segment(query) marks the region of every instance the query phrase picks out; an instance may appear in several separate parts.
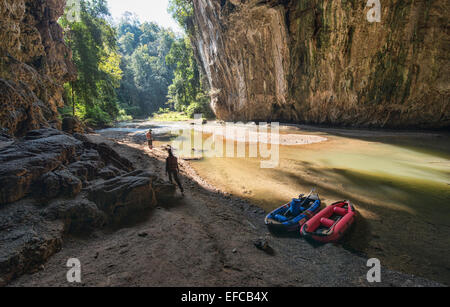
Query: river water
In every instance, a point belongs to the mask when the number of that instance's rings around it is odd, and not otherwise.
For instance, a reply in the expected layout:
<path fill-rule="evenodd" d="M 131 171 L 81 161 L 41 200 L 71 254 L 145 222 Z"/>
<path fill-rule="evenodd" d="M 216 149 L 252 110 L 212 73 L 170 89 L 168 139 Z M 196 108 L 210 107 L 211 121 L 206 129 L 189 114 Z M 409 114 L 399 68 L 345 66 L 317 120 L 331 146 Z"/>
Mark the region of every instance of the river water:
<path fill-rule="evenodd" d="M 190 162 L 200 176 L 219 188 L 237 196 L 247 199 L 269 211 L 287 202 L 301 193 L 307 193 L 315 186 L 326 206 L 341 199 L 350 199 L 356 206 L 358 214 L 355 226 L 342 242 L 343 247 L 366 256 L 379 258 L 382 264 L 387 267 L 450 284 L 450 136 L 444 133 L 397 132 L 318 128 L 303 126 L 281 126 L 279 133 L 288 137 L 298 135 L 299 141 L 307 137 L 323 140 L 316 143 L 297 145 L 293 142 L 279 146 L 279 164 L 274 168 L 261 168 L 261 157 L 205 157 Z M 189 131 L 193 134 L 193 126 L 187 123 L 152 123 L 126 124 L 114 129 L 131 134 L 144 134 L 150 126 L 156 138 L 156 145 L 169 144 L 176 136 Z M 192 151 L 201 158 L 205 152 L 200 144 L 192 144 Z M 212 134 L 206 133 L 202 136 L 204 141 Z M 245 144 L 248 154 L 250 144 Z"/>

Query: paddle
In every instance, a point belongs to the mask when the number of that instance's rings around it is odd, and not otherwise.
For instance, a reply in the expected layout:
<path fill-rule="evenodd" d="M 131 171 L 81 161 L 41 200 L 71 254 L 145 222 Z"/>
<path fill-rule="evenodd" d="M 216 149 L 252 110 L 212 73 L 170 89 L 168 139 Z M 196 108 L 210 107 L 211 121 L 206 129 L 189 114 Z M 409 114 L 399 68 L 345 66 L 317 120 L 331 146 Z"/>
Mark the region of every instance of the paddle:
<path fill-rule="evenodd" d="M 312 193 L 316 191 L 316 188 L 313 188 L 310 192 L 308 196 L 306 197 L 301 205 L 302 206 L 303 206 L 312 194 Z"/>
<path fill-rule="evenodd" d="M 344 217 L 339 217 L 335 222 L 330 228 L 330 230 L 337 225 L 337 223 Z"/>

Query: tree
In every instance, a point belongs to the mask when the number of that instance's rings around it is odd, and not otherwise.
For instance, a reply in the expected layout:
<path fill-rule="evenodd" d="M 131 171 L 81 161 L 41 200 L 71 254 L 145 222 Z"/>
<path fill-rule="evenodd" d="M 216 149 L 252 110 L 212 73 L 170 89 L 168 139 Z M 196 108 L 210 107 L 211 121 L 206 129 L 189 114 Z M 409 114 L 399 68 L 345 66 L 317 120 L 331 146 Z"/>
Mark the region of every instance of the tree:
<path fill-rule="evenodd" d="M 129 13 L 121 19 L 119 26 L 118 35 L 118 39 L 123 59 L 121 67 L 124 74 L 118 93 L 120 104 L 127 112 L 135 116 L 148 116 L 157 111 L 166 105 L 167 99 L 168 88 L 174 76 L 172 68 L 167 65 L 166 58 L 175 40 L 175 36 L 172 31 L 162 28 L 156 24 L 149 22 L 141 23 L 133 18 Z"/>
<path fill-rule="evenodd" d="M 76 81 L 66 86 L 68 94 L 75 103 L 80 116 L 96 125 L 103 125 L 115 119 L 119 111 L 117 103 L 118 102 L 115 88 L 119 87 L 122 74 L 120 67 L 121 58 L 117 51 L 116 31 L 107 21 L 109 14 L 105 0 L 80 0 L 80 20 L 72 20 L 65 15 L 59 20 L 66 33 L 66 39 L 73 52 L 73 60 L 77 68 L 78 76 Z"/>
<path fill-rule="evenodd" d="M 169 103 L 176 111 L 184 111 L 192 117 L 196 113 L 201 113 L 208 117 L 213 117 L 212 112 L 209 106 L 209 97 L 204 91 L 201 82 L 200 74 L 198 68 L 194 55 L 194 52 L 190 40 L 188 36 L 184 36 L 175 42 L 166 58 L 167 63 L 174 69 L 174 78 L 172 83 L 169 87 L 168 97 L 169 99 Z"/>
<path fill-rule="evenodd" d="M 214 117 L 213 113 L 210 107 L 210 99 L 208 94 L 206 93 L 202 84 L 200 74 L 191 43 L 191 38 L 194 34 L 195 28 L 193 21 L 194 13 L 193 0 L 170 0 L 168 11 L 184 30 L 188 34 L 174 43 L 170 52 L 166 59 L 169 64 L 174 67 L 174 78 L 172 83 L 169 87 L 169 95 L 168 93 L 169 102 L 175 109 L 184 111 L 192 117 L 196 113 L 201 113 L 207 117 Z"/>
<path fill-rule="evenodd" d="M 184 28 L 187 33 L 192 33 L 193 29 L 193 24 L 192 20 L 194 15 L 194 12 L 192 0 L 169 0 L 169 5 L 168 10 L 171 15 L 180 25 L 180 26 Z"/>
<path fill-rule="evenodd" d="M 132 53 L 136 47 L 136 41 L 135 36 L 133 33 L 127 32 L 126 34 L 121 37 L 120 37 L 119 41 L 120 51 L 124 54 L 132 54 Z"/>
<path fill-rule="evenodd" d="M 209 113 L 208 96 L 202 89 L 199 72 L 188 37 L 176 37 L 172 31 L 150 22 L 141 23 L 135 15 L 126 11 L 115 29 L 108 21 L 110 17 L 105 0 L 81 0 L 79 19 L 75 20 L 66 15 L 61 18 L 60 23 L 66 30 L 66 40 L 73 52 L 73 59 L 78 71 L 77 81 L 65 85 L 66 95 L 72 102 L 78 116 L 95 125 L 104 125 L 116 119 L 118 115 L 130 114 L 136 117 L 148 116 L 166 106 L 168 102 L 177 110 L 184 111 L 190 114 L 196 112 Z M 181 24 L 188 25 L 193 13 L 192 4 L 189 0 L 171 0 L 171 9 Z"/>

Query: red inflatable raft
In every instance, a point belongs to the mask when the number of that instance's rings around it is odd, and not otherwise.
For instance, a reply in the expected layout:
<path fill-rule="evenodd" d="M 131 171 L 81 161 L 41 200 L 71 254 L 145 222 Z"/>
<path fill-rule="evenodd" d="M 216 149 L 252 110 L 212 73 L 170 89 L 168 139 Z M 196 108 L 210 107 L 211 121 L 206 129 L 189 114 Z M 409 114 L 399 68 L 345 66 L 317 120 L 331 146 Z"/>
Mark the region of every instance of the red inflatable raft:
<path fill-rule="evenodd" d="M 334 242 L 339 241 L 355 220 L 355 210 L 350 201 L 342 201 L 333 204 L 324 209 L 304 224 L 301 229 L 301 234 L 306 238 L 310 238 L 323 243 Z"/>

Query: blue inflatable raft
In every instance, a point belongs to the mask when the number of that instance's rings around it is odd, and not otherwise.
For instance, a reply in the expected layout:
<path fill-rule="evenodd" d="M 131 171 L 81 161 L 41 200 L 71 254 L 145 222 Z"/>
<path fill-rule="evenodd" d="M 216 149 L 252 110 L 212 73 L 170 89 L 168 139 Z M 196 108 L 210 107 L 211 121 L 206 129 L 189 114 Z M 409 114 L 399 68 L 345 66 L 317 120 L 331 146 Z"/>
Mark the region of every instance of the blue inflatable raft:
<path fill-rule="evenodd" d="M 319 210 L 321 203 L 320 199 L 317 193 L 313 193 L 313 190 L 308 196 L 300 195 L 299 198 L 295 198 L 289 203 L 271 212 L 265 219 L 265 223 L 271 230 L 292 232 L 300 230 L 300 227 L 316 214 Z"/>

